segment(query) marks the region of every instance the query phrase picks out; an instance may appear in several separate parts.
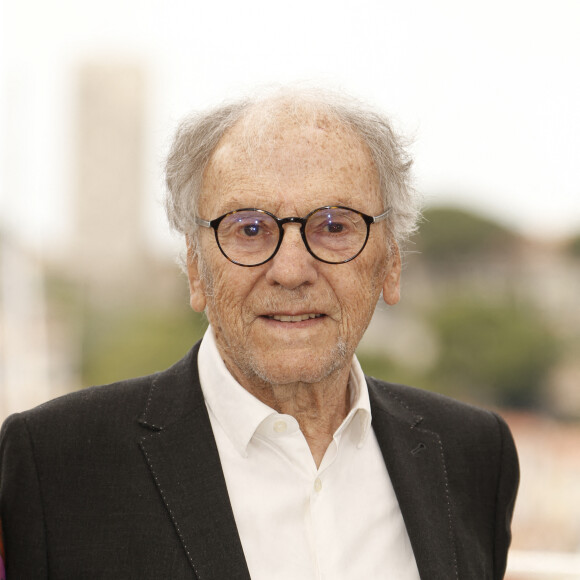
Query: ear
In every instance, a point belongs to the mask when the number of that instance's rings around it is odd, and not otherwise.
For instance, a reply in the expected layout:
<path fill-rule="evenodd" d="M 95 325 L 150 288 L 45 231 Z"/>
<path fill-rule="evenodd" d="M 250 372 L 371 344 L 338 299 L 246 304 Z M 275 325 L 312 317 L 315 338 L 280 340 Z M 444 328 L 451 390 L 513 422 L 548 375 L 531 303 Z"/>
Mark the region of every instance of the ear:
<path fill-rule="evenodd" d="M 387 267 L 387 271 L 383 286 L 383 300 L 389 305 L 393 305 L 397 304 L 400 298 L 400 291 L 401 261 L 400 252 L 397 243 L 392 240 L 391 247 L 391 254 L 389 259 L 389 263 Z"/>
<path fill-rule="evenodd" d="M 197 253 L 193 249 L 193 243 L 190 238 L 186 235 L 187 255 L 187 271 L 189 283 L 190 295 L 190 304 L 192 309 L 197 312 L 203 312 L 206 306 L 206 298 L 199 270 L 198 257 Z"/>

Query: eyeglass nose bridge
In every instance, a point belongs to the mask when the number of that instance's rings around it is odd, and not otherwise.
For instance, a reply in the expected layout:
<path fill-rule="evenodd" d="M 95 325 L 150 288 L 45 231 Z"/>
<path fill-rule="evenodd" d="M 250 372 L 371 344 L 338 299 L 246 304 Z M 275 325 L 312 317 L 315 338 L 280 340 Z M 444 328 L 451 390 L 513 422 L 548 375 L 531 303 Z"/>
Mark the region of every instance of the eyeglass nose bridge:
<path fill-rule="evenodd" d="M 272 255 L 269 259 L 273 259 L 278 252 L 282 244 L 285 232 L 284 225 L 288 223 L 300 224 L 300 232 L 302 240 L 309 254 L 316 258 L 311 249 L 306 238 L 306 229 L 305 227 L 309 216 L 303 218 L 299 217 L 293 217 L 279 218 L 275 217 L 280 233 L 278 243 Z"/>
<path fill-rule="evenodd" d="M 298 223 L 303 227 L 306 222 L 308 218 L 292 217 L 288 217 L 284 218 L 275 218 L 278 223 L 280 227 L 286 224 L 287 223 Z"/>

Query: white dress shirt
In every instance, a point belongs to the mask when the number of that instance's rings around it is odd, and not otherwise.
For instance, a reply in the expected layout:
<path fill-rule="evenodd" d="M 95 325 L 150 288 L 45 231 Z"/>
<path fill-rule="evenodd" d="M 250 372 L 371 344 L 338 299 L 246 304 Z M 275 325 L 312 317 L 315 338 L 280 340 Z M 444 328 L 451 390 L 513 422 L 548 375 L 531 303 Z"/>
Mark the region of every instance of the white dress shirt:
<path fill-rule="evenodd" d="M 366 382 L 358 361 L 354 356 L 350 376 L 351 410 L 335 433 L 318 469 L 296 420 L 290 415 L 279 414 L 246 391 L 230 374 L 221 358 L 210 326 L 203 339 L 198 358 L 200 380 L 216 441 L 234 515 L 252 580 L 369 580 L 383 578 L 402 580 L 418 580 L 419 576 L 409 539 L 389 476 L 371 424 L 370 404 Z"/>

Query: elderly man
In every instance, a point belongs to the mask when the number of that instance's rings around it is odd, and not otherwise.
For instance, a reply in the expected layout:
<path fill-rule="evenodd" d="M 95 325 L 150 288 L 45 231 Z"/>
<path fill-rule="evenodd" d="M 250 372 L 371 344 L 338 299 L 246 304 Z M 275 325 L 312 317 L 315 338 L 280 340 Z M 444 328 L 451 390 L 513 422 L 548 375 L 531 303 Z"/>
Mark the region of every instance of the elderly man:
<path fill-rule="evenodd" d="M 516 452 L 507 426 L 496 415 L 429 393 L 365 377 L 354 354 L 380 296 L 391 306 L 399 301 L 400 244 L 414 228 L 418 210 L 408 183 L 409 161 L 385 118 L 335 96 L 287 91 L 259 100 L 238 102 L 190 119 L 180 127 L 167 163 L 168 211 L 171 224 L 186 237 L 191 307 L 206 314 L 211 325 L 200 344 L 170 369 L 151 376 L 75 393 L 7 420 L 2 435 L 1 508 L 8 578 L 124 578 L 298 580 L 318 579 L 477 580 L 503 578 L 518 477 Z"/>

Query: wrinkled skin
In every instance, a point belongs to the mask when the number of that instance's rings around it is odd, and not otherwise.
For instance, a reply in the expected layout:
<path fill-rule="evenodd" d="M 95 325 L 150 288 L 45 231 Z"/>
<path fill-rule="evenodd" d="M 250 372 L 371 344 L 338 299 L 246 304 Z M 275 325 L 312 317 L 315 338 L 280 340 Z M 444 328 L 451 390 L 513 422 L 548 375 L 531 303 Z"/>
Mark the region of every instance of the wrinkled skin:
<path fill-rule="evenodd" d="M 308 432 L 307 420 L 315 420 L 321 425 L 326 414 L 327 432 L 337 427 L 348 411 L 348 378 L 352 356 L 370 320 L 381 291 L 387 304 L 395 304 L 399 298 L 400 257 L 395 243 L 389 239 L 384 221 L 372 225 L 369 240 L 362 254 L 347 264 L 332 265 L 319 262 L 307 252 L 300 235 L 298 225 L 286 224 L 282 246 L 274 258 L 261 266 L 247 268 L 230 263 L 219 251 L 212 230 L 200 229 L 197 252 L 189 251 L 188 268 L 192 308 L 197 311 L 205 311 L 215 331 L 219 350 L 230 372 L 246 389 L 277 410 L 295 415 Z M 279 217 L 304 216 L 315 208 L 327 205 L 344 205 L 371 215 L 383 213 L 376 170 L 366 147 L 349 131 L 331 119 L 318 119 L 316 123 L 300 123 L 281 113 L 278 120 L 253 148 L 247 148 L 247 127 L 238 124 L 225 134 L 205 170 L 198 214 L 205 219 L 212 219 L 234 209 L 254 207 L 270 211 Z M 275 320 L 272 316 L 307 315 L 323 315 L 296 322 Z"/>

